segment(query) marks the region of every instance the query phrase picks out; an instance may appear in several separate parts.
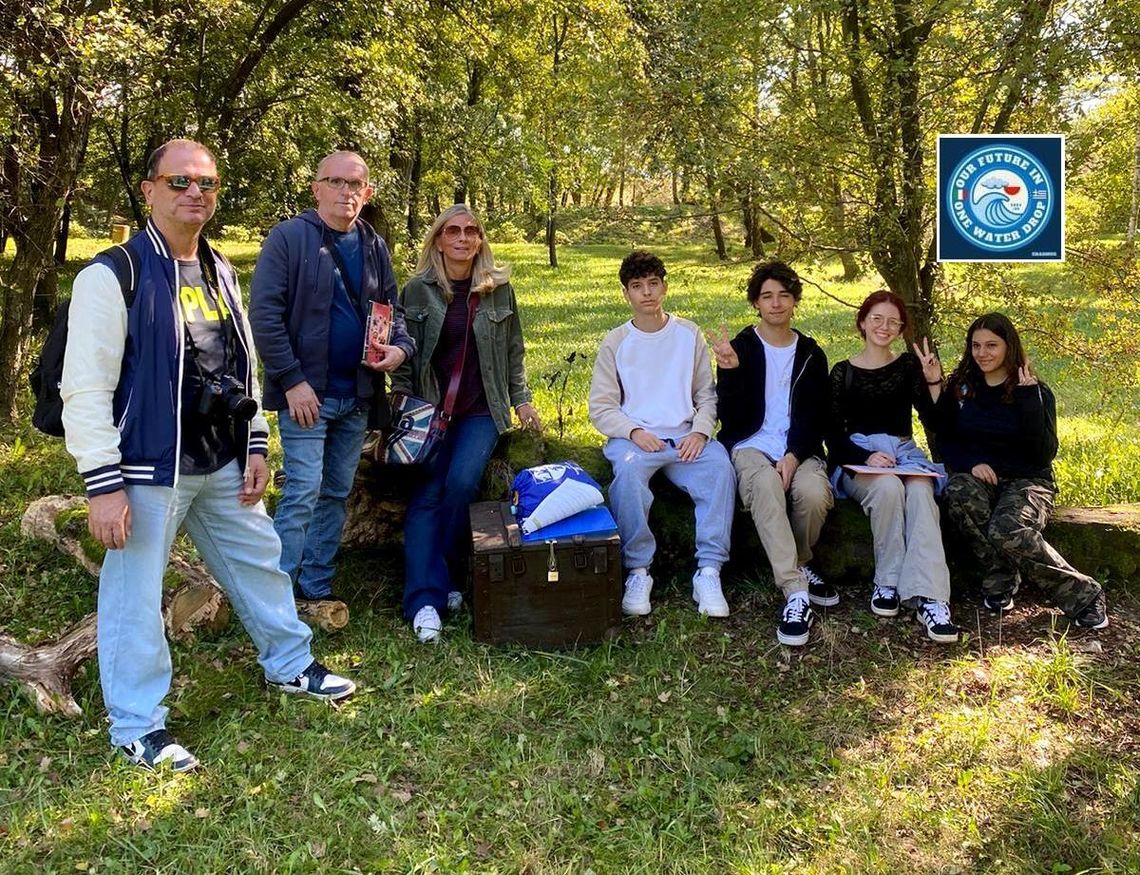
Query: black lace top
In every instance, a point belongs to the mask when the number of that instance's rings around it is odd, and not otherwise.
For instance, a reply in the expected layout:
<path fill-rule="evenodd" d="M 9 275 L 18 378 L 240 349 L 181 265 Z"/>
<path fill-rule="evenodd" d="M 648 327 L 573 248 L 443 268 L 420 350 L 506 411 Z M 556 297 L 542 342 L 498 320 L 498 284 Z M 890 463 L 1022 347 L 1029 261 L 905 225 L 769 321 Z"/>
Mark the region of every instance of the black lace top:
<path fill-rule="evenodd" d="M 828 439 L 829 459 L 832 466 L 843 464 L 865 464 L 870 453 L 851 442 L 850 435 L 860 433 L 869 435 L 878 433 L 907 438 L 913 437 L 912 408 L 917 410 L 924 425 L 932 428 L 934 420 L 934 405 L 918 360 L 911 352 L 904 352 L 892 362 L 879 368 L 869 369 L 852 365 L 849 360 L 840 361 L 831 369 L 831 427 Z"/>

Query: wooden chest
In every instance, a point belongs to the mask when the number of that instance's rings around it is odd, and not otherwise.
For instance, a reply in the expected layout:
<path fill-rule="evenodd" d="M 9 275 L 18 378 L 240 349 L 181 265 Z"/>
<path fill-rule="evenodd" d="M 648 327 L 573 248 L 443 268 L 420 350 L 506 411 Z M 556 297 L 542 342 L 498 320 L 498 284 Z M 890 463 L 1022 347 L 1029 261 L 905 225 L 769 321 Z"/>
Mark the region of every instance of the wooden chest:
<path fill-rule="evenodd" d="M 615 635 L 621 624 L 622 570 L 617 532 L 594 535 L 580 535 L 548 541 L 525 542 L 507 503 L 482 501 L 471 505 L 473 600 L 476 640 L 497 644 L 516 643 L 537 648 L 561 648 L 598 643 Z"/>

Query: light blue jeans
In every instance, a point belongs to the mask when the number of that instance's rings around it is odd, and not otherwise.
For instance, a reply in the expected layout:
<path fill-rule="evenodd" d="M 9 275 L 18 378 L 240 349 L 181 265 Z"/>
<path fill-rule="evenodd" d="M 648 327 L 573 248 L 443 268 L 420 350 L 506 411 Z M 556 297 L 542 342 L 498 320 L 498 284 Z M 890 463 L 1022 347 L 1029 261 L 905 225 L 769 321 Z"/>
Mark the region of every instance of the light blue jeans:
<path fill-rule="evenodd" d="M 296 583 L 305 597 L 312 599 L 327 597 L 331 592 L 335 557 L 339 548 L 346 514 L 346 500 L 352 488 L 367 427 L 368 406 L 353 399 L 326 398 L 321 405 L 319 419 L 312 428 L 303 428 L 293 421 L 287 410 L 279 411 L 278 422 L 284 459 L 285 484 L 274 517 L 274 526 L 281 541 L 281 569 Z"/>
<path fill-rule="evenodd" d="M 288 577 L 279 570 L 280 543 L 262 503 L 246 508 L 238 503 L 242 478 L 235 460 L 210 475 L 180 477 L 176 488 L 144 485 L 125 485 L 133 530 L 123 550 L 108 550 L 102 567 L 98 596 L 97 641 L 101 685 L 111 724 L 110 734 L 113 745 L 124 745 L 164 726 L 168 709 L 161 705 L 172 680 L 171 660 L 161 612 L 164 573 L 175 534 L 183 524 L 211 573 L 225 590 L 237 614 L 258 649 L 258 659 L 269 681 L 293 680 L 311 663 L 311 630 L 298 619 Z"/>
<path fill-rule="evenodd" d="M 662 470 L 667 478 L 691 497 L 695 504 L 696 554 L 698 567 L 709 566 L 719 568 L 728 560 L 736 488 L 735 471 L 722 444 L 710 439 L 699 457 L 691 462 L 679 462 L 677 448 L 668 444 L 659 452 L 648 454 L 628 439 L 612 438 L 604 445 L 603 452 L 613 467 L 614 477 L 609 489 L 609 498 L 622 543 L 623 562 L 626 568 L 649 568 L 655 552 L 656 542 L 647 522 L 653 498 L 648 482 L 658 470 Z"/>

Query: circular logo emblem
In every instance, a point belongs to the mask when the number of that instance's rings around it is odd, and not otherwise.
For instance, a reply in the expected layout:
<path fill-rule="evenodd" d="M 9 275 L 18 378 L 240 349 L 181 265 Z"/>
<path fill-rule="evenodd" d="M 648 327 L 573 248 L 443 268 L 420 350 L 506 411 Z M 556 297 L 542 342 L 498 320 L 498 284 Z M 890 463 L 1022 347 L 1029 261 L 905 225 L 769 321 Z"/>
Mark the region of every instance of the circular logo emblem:
<path fill-rule="evenodd" d="M 1056 205 L 1055 188 L 1049 175 L 1037 158 L 1022 149 L 1010 145 L 992 144 L 975 150 L 965 156 L 955 168 L 945 195 L 947 214 L 958 233 L 977 247 L 992 252 L 1004 252 L 1020 248 L 1036 238 L 1048 224 Z"/>

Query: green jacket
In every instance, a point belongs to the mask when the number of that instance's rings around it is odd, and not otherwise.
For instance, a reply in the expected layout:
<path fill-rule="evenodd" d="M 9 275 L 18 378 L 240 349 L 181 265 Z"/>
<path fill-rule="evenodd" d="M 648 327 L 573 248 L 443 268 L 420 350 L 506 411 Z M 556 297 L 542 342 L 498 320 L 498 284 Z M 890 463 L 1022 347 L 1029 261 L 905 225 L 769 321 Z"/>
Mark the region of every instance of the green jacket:
<path fill-rule="evenodd" d="M 527 384 L 524 362 L 524 344 L 514 291 L 509 282 L 481 296 L 473 323 L 474 334 L 484 389 L 492 417 L 500 434 L 511 428 L 511 408 L 531 401 L 532 394 Z M 405 285 L 400 295 L 408 333 L 416 344 L 416 353 L 392 373 L 392 391 L 415 395 L 438 405 L 442 400 L 442 392 L 430 363 L 439 339 L 447 307 L 443 291 L 433 280 L 413 276 Z"/>

